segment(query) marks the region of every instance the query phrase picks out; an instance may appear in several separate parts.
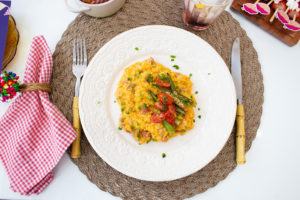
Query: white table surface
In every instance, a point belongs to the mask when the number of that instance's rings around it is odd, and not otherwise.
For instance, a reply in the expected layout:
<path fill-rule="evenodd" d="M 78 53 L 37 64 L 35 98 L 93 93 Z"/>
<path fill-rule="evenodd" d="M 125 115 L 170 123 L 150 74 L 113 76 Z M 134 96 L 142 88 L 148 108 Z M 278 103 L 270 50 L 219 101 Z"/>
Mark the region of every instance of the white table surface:
<path fill-rule="evenodd" d="M 259 130 L 250 150 L 246 155 L 247 161 L 246 165 L 238 166 L 226 179 L 204 193 L 197 195 L 190 199 L 202 199 L 211 200 L 222 199 L 241 200 L 266 199 L 279 200 L 284 199 L 293 200 L 300 199 L 300 128 L 299 124 L 300 102 L 300 43 L 293 47 L 289 47 L 240 16 L 230 11 L 234 18 L 238 20 L 253 42 L 254 46 L 258 53 L 264 78 L 264 85 L 265 89 L 264 96 L 263 114 Z M 62 0 L 13 0 L 11 11 L 16 20 L 21 36 L 16 57 L 6 70 L 15 72 L 21 76 L 24 72 L 25 60 L 27 56 L 32 38 L 37 35 L 44 35 L 52 51 L 54 51 L 56 45 L 67 26 L 77 15 L 68 12 Z M 119 199 L 99 189 L 86 178 L 71 161 L 69 156 L 65 154 L 54 170 L 55 179 L 40 195 L 22 196 L 11 191 L 9 187 L 9 180 L 1 162 L 0 167 L 0 199 L 26 199 L 57 200 L 70 199 L 74 200 L 89 199 Z M 9 104 L 1 104 L 0 105 L 0 116 L 3 115 Z"/>

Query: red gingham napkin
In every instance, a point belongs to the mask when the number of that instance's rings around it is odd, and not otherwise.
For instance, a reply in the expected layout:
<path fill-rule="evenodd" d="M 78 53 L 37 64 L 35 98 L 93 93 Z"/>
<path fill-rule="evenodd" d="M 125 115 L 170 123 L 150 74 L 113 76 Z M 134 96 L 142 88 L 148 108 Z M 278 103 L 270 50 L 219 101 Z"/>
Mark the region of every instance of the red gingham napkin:
<path fill-rule="evenodd" d="M 40 91 L 27 91 L 18 96 L 2 117 L 0 121 L 0 159 L 3 163 L 10 180 L 12 190 L 21 194 L 29 195 L 33 193 L 39 194 L 53 179 L 53 175 L 52 170 L 68 147 L 76 137 L 76 133 L 70 124 L 62 114 L 49 100 L 48 93 Z M 50 50 L 43 36 L 37 36 L 33 40 L 28 58 L 23 83 L 49 83 L 52 71 L 52 59 Z"/>

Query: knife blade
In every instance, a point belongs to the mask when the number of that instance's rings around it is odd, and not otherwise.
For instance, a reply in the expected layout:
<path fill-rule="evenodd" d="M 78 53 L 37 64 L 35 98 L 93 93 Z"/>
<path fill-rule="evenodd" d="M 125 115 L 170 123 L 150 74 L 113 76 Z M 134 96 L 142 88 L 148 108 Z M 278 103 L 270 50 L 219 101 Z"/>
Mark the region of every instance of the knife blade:
<path fill-rule="evenodd" d="M 232 45 L 231 64 L 231 72 L 236 90 L 237 102 L 236 125 L 237 123 L 236 142 L 236 160 L 237 164 L 243 164 L 246 162 L 245 155 L 245 136 L 244 121 L 245 117 L 243 104 L 242 97 L 242 75 L 240 53 L 240 42 L 239 38 L 236 38 Z"/>
<path fill-rule="evenodd" d="M 242 84 L 241 69 L 240 50 L 240 42 L 239 38 L 236 38 L 233 43 L 232 47 L 231 64 L 231 72 L 234 82 L 235 85 L 237 98 L 238 104 L 242 104 Z"/>

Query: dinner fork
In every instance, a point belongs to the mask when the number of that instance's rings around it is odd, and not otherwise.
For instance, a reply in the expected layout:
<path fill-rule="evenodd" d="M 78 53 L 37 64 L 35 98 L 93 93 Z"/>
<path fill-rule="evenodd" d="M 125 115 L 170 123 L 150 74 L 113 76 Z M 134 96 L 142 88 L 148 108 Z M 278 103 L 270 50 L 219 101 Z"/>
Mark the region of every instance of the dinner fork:
<path fill-rule="evenodd" d="M 78 105 L 79 101 L 79 95 L 80 81 L 87 67 L 87 59 L 86 46 L 85 39 L 83 40 L 74 40 L 73 43 L 73 65 L 72 69 L 73 73 L 76 78 L 75 93 L 75 95 L 73 99 L 73 127 L 75 130 L 77 134 L 77 136 L 72 145 L 71 157 L 74 158 L 78 158 L 81 156 L 80 145 L 81 128 L 79 114 L 79 109 Z"/>

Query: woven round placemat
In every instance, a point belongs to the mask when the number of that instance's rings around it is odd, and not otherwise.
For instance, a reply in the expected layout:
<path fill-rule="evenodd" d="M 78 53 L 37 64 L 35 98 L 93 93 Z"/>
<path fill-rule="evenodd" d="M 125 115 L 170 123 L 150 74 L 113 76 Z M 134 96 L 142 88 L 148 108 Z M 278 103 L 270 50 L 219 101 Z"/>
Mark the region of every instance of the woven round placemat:
<path fill-rule="evenodd" d="M 244 102 L 246 117 L 245 121 L 246 137 L 246 151 L 248 151 L 259 127 L 263 101 L 263 79 L 257 55 L 251 41 L 239 24 L 228 12 L 224 12 L 210 28 L 204 31 L 198 32 L 193 31 L 184 25 L 181 16 L 183 5 L 183 0 L 158 0 L 152 1 L 128 0 L 120 11 L 116 14 L 110 17 L 101 19 L 92 18 L 83 14 L 79 15 L 69 26 L 63 35 L 56 47 L 53 57 L 54 61 L 52 81 L 51 84 L 52 90 L 51 99 L 54 104 L 60 109 L 70 122 L 72 122 L 72 103 L 74 92 L 75 78 L 72 74 L 72 43 L 74 38 L 81 37 L 86 39 L 88 50 L 88 59 L 90 60 L 101 47 L 112 38 L 118 34 L 129 29 L 144 25 L 159 24 L 174 26 L 188 30 L 199 36 L 213 46 L 216 50 L 223 58 L 227 65 L 230 66 L 230 59 L 232 42 L 236 37 L 240 37 L 241 44 L 242 69 Z M 182 199 L 190 197 L 205 191 L 227 177 L 228 174 L 236 168 L 235 157 L 235 126 L 227 143 L 217 157 L 205 167 L 199 171 L 191 175 L 181 179 L 168 182 L 148 182 L 135 179 L 122 174 L 112 168 L 101 159 L 95 152 L 89 144 L 83 134 L 81 143 L 82 149 L 82 155 L 80 159 L 74 159 L 73 161 L 88 178 L 102 190 L 125 199 Z"/>

